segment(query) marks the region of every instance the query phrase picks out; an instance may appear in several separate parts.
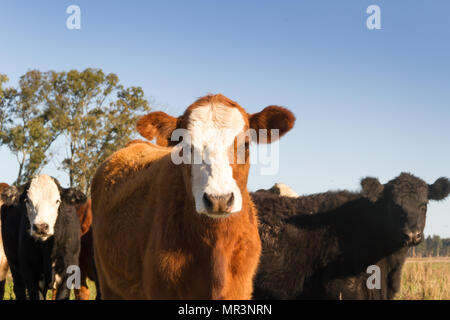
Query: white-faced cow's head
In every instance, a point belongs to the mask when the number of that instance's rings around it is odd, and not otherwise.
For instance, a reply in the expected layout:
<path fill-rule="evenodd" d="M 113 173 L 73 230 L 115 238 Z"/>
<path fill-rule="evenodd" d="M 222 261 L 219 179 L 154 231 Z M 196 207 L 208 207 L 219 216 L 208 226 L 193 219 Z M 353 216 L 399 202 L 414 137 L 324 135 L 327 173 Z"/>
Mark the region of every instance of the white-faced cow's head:
<path fill-rule="evenodd" d="M 161 112 L 153 112 L 141 118 L 137 125 L 137 129 L 142 136 L 150 140 L 156 138 L 157 144 L 165 146 L 173 146 L 179 143 L 178 137 L 182 137 L 184 146 L 181 150 L 182 153 L 186 152 L 186 144 L 189 148 L 189 163 L 185 162 L 181 165 L 185 168 L 185 183 L 189 193 L 193 196 L 196 211 L 201 214 L 205 214 L 211 217 L 224 217 L 242 210 L 242 196 L 245 191 L 249 170 L 249 144 L 251 140 L 270 143 L 283 135 L 293 127 L 295 120 L 294 115 L 287 109 L 276 106 L 270 106 L 258 113 L 248 115 L 241 106 L 222 95 L 209 95 L 199 99 L 194 103 L 178 119 Z M 267 132 L 266 141 L 262 141 L 259 135 L 261 129 Z M 274 129 L 278 130 L 278 137 L 271 134 Z"/>
<path fill-rule="evenodd" d="M 5 190 L 2 195 L 2 199 L 6 205 L 20 205 L 25 207 L 30 226 L 30 235 L 39 240 L 44 241 L 53 235 L 56 221 L 61 208 L 69 205 L 73 205 L 86 201 L 85 195 L 81 192 L 72 188 L 65 189 L 60 186 L 56 179 L 44 174 L 33 177 L 27 184 L 18 188 L 13 186 Z"/>

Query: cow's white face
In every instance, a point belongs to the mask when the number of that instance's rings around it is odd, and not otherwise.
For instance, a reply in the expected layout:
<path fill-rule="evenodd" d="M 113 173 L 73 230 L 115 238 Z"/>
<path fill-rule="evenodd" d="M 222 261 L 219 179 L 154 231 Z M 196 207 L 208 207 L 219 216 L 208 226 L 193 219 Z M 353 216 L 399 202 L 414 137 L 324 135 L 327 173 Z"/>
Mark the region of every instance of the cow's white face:
<path fill-rule="evenodd" d="M 32 179 L 28 190 L 26 202 L 27 212 L 31 228 L 30 229 L 30 234 L 35 238 L 44 241 L 54 234 L 54 228 L 56 220 L 58 216 L 58 212 L 61 201 L 61 197 L 58 187 L 53 179 L 47 175 L 39 175 Z"/>
<path fill-rule="evenodd" d="M 175 166 L 183 163 L 183 177 L 187 193 L 193 195 L 195 209 L 198 213 L 205 214 L 211 217 L 226 217 L 230 214 L 242 211 L 243 205 L 243 197 L 246 198 L 246 188 L 250 165 L 249 160 L 249 144 L 251 140 L 260 143 L 270 143 L 282 136 L 294 126 L 295 116 L 288 110 L 282 107 L 271 105 L 256 113 L 249 114 L 235 102 L 220 94 L 203 96 L 189 106 L 181 117 L 176 118 L 159 111 L 150 113 L 140 118 L 137 124 L 137 131 L 148 140 L 156 139 L 158 145 L 174 147 L 171 156 Z M 278 135 L 272 136 L 271 131 L 277 129 Z M 180 137 L 183 137 L 182 143 L 178 143 Z M 261 130 L 265 131 L 265 135 L 260 135 Z M 184 155 L 180 163 L 180 154 Z M 249 136 L 252 132 L 256 133 Z"/>
<path fill-rule="evenodd" d="M 209 104 L 193 109 L 189 117 L 187 128 L 191 138 L 191 143 L 194 153 L 192 158 L 193 162 L 191 170 L 192 191 L 195 202 L 196 211 L 214 217 L 218 216 L 225 217 L 224 213 L 232 213 L 242 211 L 242 197 L 241 192 L 233 176 L 233 170 L 230 163 L 233 159 L 234 142 L 237 136 L 244 131 L 245 123 L 243 116 L 239 109 L 219 104 Z M 198 155 L 204 156 L 201 162 L 193 160 L 198 160 Z"/>

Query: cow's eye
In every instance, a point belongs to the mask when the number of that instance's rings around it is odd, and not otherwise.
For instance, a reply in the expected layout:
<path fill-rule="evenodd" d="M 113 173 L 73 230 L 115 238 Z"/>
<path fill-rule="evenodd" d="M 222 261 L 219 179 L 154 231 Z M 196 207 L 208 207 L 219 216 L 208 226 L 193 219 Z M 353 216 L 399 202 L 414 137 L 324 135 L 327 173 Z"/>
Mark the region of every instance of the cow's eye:
<path fill-rule="evenodd" d="M 421 204 L 419 208 L 422 213 L 426 211 L 427 207 L 425 204 L 422 204 L 422 206 Z"/>

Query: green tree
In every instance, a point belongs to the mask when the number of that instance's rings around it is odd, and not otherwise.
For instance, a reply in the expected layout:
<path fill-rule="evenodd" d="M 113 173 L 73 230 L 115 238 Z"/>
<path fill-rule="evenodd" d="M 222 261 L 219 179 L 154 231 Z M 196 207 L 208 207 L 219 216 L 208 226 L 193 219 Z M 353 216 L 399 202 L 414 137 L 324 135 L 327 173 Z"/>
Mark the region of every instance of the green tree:
<path fill-rule="evenodd" d="M 433 235 L 432 239 L 433 251 L 433 255 L 436 256 L 440 256 L 442 246 L 442 242 L 441 238 L 437 235 Z"/>
<path fill-rule="evenodd" d="M 18 89 L 12 87 L 6 88 L 2 87 L 8 80 L 7 75 L 0 75 L 0 143 L 8 147 L 15 156 L 19 165 L 18 175 L 14 184 L 22 184 L 33 175 L 39 172 L 48 162 L 51 157 L 48 151 L 51 145 L 58 135 L 58 132 L 54 131 L 44 113 L 44 109 L 42 104 L 44 97 L 43 95 L 42 76 L 41 72 L 34 70 L 28 72 L 20 78 Z"/>
<path fill-rule="evenodd" d="M 61 168 L 67 171 L 71 186 L 76 186 L 89 194 L 91 180 L 98 165 L 116 150 L 124 146 L 130 139 L 135 130 L 135 123 L 141 114 L 150 110 L 149 103 L 144 97 L 144 91 L 139 87 L 130 87 L 126 88 L 120 84 L 118 76 L 112 73 L 105 75 L 101 69 L 93 69 L 89 68 L 82 71 L 72 70 L 68 72 L 58 72 L 50 71 L 45 74 L 44 94 L 46 107 L 45 118 L 51 121 L 54 132 L 61 132 L 67 142 L 68 150 L 68 157 L 63 160 Z"/>

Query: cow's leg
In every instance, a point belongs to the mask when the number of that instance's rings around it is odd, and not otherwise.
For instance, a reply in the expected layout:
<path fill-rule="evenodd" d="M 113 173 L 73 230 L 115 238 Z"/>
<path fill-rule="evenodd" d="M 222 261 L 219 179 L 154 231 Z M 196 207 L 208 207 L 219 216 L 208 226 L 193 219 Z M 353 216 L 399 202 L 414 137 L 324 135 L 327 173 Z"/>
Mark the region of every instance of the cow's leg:
<path fill-rule="evenodd" d="M 87 275 L 85 269 L 81 269 L 81 276 L 80 283 L 80 287 L 79 289 L 75 289 L 75 296 L 77 300 L 89 300 L 90 293 L 89 289 L 87 285 Z"/>
<path fill-rule="evenodd" d="M 62 269 L 64 270 L 62 274 L 60 275 L 56 275 L 56 277 L 60 277 L 60 279 L 54 281 L 58 281 L 57 285 L 56 290 L 57 291 L 55 300 L 68 300 L 70 297 L 70 289 L 67 284 L 68 275 L 66 271 L 66 268 Z"/>
<path fill-rule="evenodd" d="M 48 286 L 45 280 L 43 279 L 41 279 L 38 284 L 39 292 L 39 296 L 40 300 L 46 300 L 47 290 L 48 290 Z"/>
<path fill-rule="evenodd" d="M 82 251 L 81 250 L 79 259 L 80 277 L 80 288 L 77 288 L 73 291 L 75 291 L 75 298 L 78 300 L 89 300 L 89 296 L 90 294 L 89 289 L 87 285 L 87 282 L 88 270 L 90 266 L 87 259 L 89 258 L 85 256 L 86 251 Z"/>
<path fill-rule="evenodd" d="M 95 264 L 94 266 L 95 278 L 94 283 L 95 281 L 96 291 L 96 298 L 94 299 L 99 300 L 103 299 L 102 298 L 100 287 L 100 284 L 98 279 L 98 275 L 97 274 Z"/>
<path fill-rule="evenodd" d="M 92 279 L 95 283 L 96 289 L 96 295 L 95 299 L 97 300 L 101 300 L 101 293 L 99 279 L 96 265 L 95 260 L 94 254 L 92 252 L 91 259 L 91 266 L 90 270 L 92 274 L 91 275 L 91 281 Z"/>
<path fill-rule="evenodd" d="M 4 291 L 6 280 L 7 279 L 0 281 L 0 300 L 3 300 L 4 297 L 4 293 L 5 289 Z"/>
<path fill-rule="evenodd" d="M 28 292 L 28 296 L 30 300 L 41 300 L 41 294 L 39 290 L 39 282 L 38 278 L 35 277 L 35 271 L 30 268 L 26 268 L 28 269 L 23 269 L 22 274 L 24 275 L 24 279 Z"/>
<path fill-rule="evenodd" d="M 26 287 L 22 277 L 18 269 L 14 266 L 10 266 L 10 268 L 13 280 L 13 290 L 15 295 L 15 299 L 18 300 L 24 300 L 27 298 L 26 295 Z"/>
<path fill-rule="evenodd" d="M 64 264 L 62 268 L 58 268 L 55 270 L 61 270 L 57 272 L 59 273 L 55 273 L 56 289 L 57 289 L 56 300 L 68 300 L 70 297 L 70 292 L 71 288 L 68 287 L 68 278 L 73 274 L 67 273 L 69 266 L 78 266 L 78 255 L 75 255 L 64 260 Z"/>
<path fill-rule="evenodd" d="M 86 283 L 82 284 L 81 283 L 80 289 L 75 289 L 75 294 L 76 300 L 89 300 L 90 296 L 90 291 Z"/>
<path fill-rule="evenodd" d="M 42 300 L 41 291 L 40 293 L 38 283 L 30 281 L 29 284 L 27 281 L 27 287 L 30 301 L 31 300 Z"/>
<path fill-rule="evenodd" d="M 3 259 L 0 259 L 1 263 L 0 264 L 0 300 L 3 300 L 4 296 L 5 287 L 7 274 L 9 267 L 7 262 L 6 261 L 6 257 L 3 261 Z"/>
<path fill-rule="evenodd" d="M 21 267 L 21 274 L 23 275 L 23 279 L 26 287 L 28 291 L 28 298 L 31 300 L 40 300 L 39 283 L 39 275 L 40 271 L 39 264 L 33 263 L 31 261 L 23 260 Z"/>

